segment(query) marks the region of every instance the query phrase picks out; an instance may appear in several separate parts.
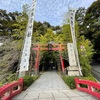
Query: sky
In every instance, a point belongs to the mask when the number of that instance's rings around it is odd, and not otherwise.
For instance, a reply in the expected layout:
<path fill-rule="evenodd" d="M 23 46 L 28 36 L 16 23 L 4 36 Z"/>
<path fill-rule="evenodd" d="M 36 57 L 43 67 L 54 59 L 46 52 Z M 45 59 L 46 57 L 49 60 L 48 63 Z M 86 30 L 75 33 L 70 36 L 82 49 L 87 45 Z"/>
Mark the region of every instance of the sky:
<path fill-rule="evenodd" d="M 50 24 L 55 26 L 58 25 L 62 25 L 65 13 L 68 11 L 68 5 L 74 8 L 78 9 L 79 7 L 83 7 L 87 8 L 95 1 L 97 0 L 37 0 L 36 10 L 35 15 L 35 20 L 38 21 L 42 22 L 46 21 L 50 23 Z M 17 11 L 21 12 L 22 10 L 22 5 L 27 4 L 31 5 L 32 1 L 33 0 L 0 0 L 0 9 L 8 10 L 6 11 L 8 12 L 12 12 Z"/>

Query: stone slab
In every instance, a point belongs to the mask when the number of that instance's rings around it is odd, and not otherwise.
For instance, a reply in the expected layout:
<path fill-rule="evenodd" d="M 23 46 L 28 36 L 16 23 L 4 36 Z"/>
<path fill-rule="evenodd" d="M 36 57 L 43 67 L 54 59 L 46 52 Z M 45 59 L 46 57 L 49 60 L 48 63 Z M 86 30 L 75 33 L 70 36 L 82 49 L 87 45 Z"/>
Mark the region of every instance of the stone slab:
<path fill-rule="evenodd" d="M 53 94 L 54 98 L 67 98 L 67 96 L 65 94 L 60 92 L 61 93 L 54 93 L 53 91 Z"/>
<path fill-rule="evenodd" d="M 93 97 L 86 93 L 78 91 L 79 90 L 73 90 L 69 89 L 69 88 L 64 82 L 61 77 L 56 73 L 58 72 L 46 72 L 42 74 L 39 79 L 34 82 L 27 90 L 16 96 L 11 100 L 97 100 L 97 98 Z"/>
<path fill-rule="evenodd" d="M 73 97 L 71 98 L 69 99 L 71 100 L 87 100 L 83 97 Z M 90 100 L 89 98 L 88 100 Z"/>
<path fill-rule="evenodd" d="M 40 99 L 53 99 L 53 97 L 52 93 L 40 93 L 39 98 Z"/>

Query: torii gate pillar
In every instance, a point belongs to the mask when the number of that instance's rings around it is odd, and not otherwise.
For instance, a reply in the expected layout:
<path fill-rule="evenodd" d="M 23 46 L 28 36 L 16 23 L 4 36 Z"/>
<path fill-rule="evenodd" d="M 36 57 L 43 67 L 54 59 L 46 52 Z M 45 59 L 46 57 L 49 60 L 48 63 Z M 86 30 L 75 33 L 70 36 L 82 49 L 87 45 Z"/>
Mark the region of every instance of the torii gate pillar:
<path fill-rule="evenodd" d="M 38 74 L 39 70 L 39 61 L 40 49 L 40 45 L 38 43 L 37 47 L 37 51 L 36 49 L 37 53 L 36 53 L 35 66 L 34 65 L 35 68 L 35 74 Z"/>
<path fill-rule="evenodd" d="M 48 48 L 48 44 L 44 44 L 40 45 L 38 44 L 36 44 L 32 46 L 36 46 L 31 49 L 34 50 L 38 53 L 36 53 L 35 65 L 33 66 L 35 70 L 35 74 L 38 74 L 39 70 L 39 61 L 40 51 L 43 50 L 50 51 L 48 50 L 59 51 L 60 60 L 61 64 L 62 72 L 64 73 L 65 70 L 64 67 L 65 69 L 63 59 L 61 53 L 61 51 L 65 49 L 64 45 L 65 46 L 66 45 L 60 44 L 50 44 L 53 46 L 50 48 Z"/>

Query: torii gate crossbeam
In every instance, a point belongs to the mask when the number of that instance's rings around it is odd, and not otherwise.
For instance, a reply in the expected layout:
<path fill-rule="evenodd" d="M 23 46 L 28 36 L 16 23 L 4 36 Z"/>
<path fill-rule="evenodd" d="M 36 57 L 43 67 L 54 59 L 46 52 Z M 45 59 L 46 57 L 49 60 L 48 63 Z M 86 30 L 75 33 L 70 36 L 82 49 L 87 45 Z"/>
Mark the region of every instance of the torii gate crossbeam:
<path fill-rule="evenodd" d="M 38 72 L 39 68 L 39 59 L 40 51 L 43 50 L 49 51 L 48 44 L 41 44 L 43 45 L 38 44 L 34 44 L 32 50 L 37 51 L 36 56 L 35 64 L 35 68 L 36 74 Z M 50 48 L 50 50 L 55 51 L 59 51 L 60 56 L 60 59 L 62 71 L 64 74 L 64 69 L 65 71 L 64 67 L 65 69 L 63 59 L 61 53 L 60 52 L 64 50 L 65 49 L 64 45 L 65 46 L 64 44 L 52 44 L 52 48 Z"/>

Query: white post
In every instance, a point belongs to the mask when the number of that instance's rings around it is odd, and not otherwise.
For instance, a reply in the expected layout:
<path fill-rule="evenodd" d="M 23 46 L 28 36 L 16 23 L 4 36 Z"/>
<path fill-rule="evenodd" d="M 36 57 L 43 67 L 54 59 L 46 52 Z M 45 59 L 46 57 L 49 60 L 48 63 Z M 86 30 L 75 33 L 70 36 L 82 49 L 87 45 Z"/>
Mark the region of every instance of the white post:
<path fill-rule="evenodd" d="M 32 5 L 31 10 L 29 16 L 28 23 L 25 34 L 24 47 L 23 48 L 21 60 L 19 72 L 19 77 L 24 77 L 26 73 L 26 71 L 28 71 L 29 64 L 30 52 L 31 45 L 31 41 L 33 30 L 34 17 L 35 13 L 36 5 L 36 0 L 32 0 Z"/>
<path fill-rule="evenodd" d="M 70 25 L 72 38 L 73 42 L 75 55 L 77 63 L 77 65 L 79 69 L 79 73 L 82 77 L 82 74 L 79 60 L 78 53 L 76 40 L 75 31 L 75 16 L 76 10 L 71 8 L 69 8 L 69 15 Z"/>

